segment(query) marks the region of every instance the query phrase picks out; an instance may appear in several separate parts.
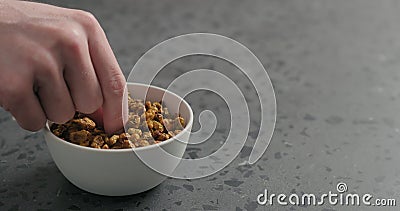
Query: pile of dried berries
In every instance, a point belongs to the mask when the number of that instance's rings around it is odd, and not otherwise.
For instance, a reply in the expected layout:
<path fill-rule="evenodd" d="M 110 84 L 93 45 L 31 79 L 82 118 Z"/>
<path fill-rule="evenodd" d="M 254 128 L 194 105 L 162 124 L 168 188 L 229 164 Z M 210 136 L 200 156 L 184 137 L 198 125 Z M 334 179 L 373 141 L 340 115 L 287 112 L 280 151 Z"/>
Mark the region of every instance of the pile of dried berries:
<path fill-rule="evenodd" d="M 146 146 L 162 142 L 178 134 L 185 126 L 185 120 L 179 115 L 169 113 L 168 108 L 164 107 L 161 102 L 153 102 L 134 99 L 128 97 L 129 111 L 129 119 L 126 126 L 127 130 L 126 132 L 109 136 L 105 132 L 103 128 L 96 126 L 95 122 L 83 114 L 77 112 L 73 119 L 64 124 L 51 124 L 51 131 L 58 137 L 72 143 L 83 146 L 101 149 L 114 149 L 133 148 Z"/>

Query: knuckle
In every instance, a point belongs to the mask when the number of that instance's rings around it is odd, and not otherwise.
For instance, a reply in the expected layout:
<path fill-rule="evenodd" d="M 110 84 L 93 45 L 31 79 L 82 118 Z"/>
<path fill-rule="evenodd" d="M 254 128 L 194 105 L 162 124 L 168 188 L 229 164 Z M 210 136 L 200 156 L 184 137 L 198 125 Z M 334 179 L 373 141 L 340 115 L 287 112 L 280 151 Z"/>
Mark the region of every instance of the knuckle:
<path fill-rule="evenodd" d="M 123 97 L 124 92 L 126 84 L 125 79 L 123 75 L 117 71 L 114 71 L 115 73 L 111 75 L 111 76 L 108 80 L 108 87 L 111 91 L 112 94 L 118 97 Z"/>
<path fill-rule="evenodd" d="M 67 49 L 69 51 L 73 53 L 79 53 L 82 47 L 83 40 L 86 39 L 81 29 L 78 27 L 72 24 L 70 24 L 60 30 L 60 41 L 63 47 Z"/>
<path fill-rule="evenodd" d="M 64 43 L 67 49 L 72 53 L 76 54 L 80 53 L 81 47 L 81 43 L 83 42 L 79 39 L 81 39 L 78 34 L 79 33 L 74 30 L 70 34 L 70 35 L 65 38 Z"/>
<path fill-rule="evenodd" d="M 82 10 L 76 10 L 75 9 L 74 14 L 75 12 L 74 17 L 76 17 L 78 22 L 87 30 L 91 31 L 97 28 L 98 26 L 98 22 L 96 18 L 92 13 Z"/>

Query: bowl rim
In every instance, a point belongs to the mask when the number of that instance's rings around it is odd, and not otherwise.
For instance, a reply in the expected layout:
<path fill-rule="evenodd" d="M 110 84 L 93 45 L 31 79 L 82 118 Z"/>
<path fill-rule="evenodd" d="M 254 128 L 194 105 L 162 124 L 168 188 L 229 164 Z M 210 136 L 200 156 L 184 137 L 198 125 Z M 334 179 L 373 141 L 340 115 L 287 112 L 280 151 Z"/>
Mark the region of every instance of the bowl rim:
<path fill-rule="evenodd" d="M 49 121 L 47 121 L 43 132 L 48 134 L 57 141 L 61 142 L 61 143 L 74 148 L 82 150 L 94 151 L 104 153 L 117 153 L 137 151 L 141 151 L 150 150 L 156 147 L 160 147 L 167 144 L 172 143 L 175 139 L 179 139 L 185 132 L 190 132 L 189 128 L 191 128 L 193 121 L 193 111 L 190 105 L 186 101 L 186 100 L 174 93 L 170 91 L 163 88 L 152 85 L 145 84 L 141 83 L 127 82 L 126 85 L 126 89 L 129 86 L 145 86 L 149 88 L 156 89 L 172 95 L 177 98 L 188 108 L 189 112 L 189 120 L 185 128 L 179 133 L 175 136 L 159 143 L 147 146 L 135 148 L 117 149 L 99 149 L 90 147 L 82 146 L 75 144 L 69 142 L 58 137 L 51 132 L 49 125 Z M 176 140 L 180 142 L 182 141 Z"/>

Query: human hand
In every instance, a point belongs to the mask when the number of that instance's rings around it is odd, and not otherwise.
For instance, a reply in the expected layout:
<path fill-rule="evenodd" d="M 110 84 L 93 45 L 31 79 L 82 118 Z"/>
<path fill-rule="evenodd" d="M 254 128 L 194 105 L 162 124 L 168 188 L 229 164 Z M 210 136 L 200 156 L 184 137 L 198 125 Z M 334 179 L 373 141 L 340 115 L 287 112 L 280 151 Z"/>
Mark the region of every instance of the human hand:
<path fill-rule="evenodd" d="M 98 121 L 103 122 L 105 130 L 110 133 L 123 128 L 122 115 L 123 111 L 122 104 L 124 90 L 126 82 L 104 32 L 94 16 L 87 12 L 31 2 L 15 1 L 0 1 L 0 106 L 11 113 L 22 128 L 32 131 L 36 131 L 43 128 L 47 119 L 57 123 L 63 123 L 71 119 L 76 111 L 88 114 L 96 112 L 98 116 L 103 116 Z"/>

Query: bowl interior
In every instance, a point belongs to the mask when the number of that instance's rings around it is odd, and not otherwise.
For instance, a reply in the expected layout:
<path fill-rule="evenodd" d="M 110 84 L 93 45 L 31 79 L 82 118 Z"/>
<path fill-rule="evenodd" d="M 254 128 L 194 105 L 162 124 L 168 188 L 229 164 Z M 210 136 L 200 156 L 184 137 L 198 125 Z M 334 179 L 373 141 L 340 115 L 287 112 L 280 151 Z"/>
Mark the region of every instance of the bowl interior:
<path fill-rule="evenodd" d="M 170 113 L 176 113 L 181 115 L 185 119 L 186 127 L 182 130 L 185 131 L 190 130 L 193 120 L 193 112 L 190 106 L 184 99 L 173 93 L 161 88 L 149 85 L 137 83 L 127 83 L 127 88 L 131 97 L 135 99 L 140 99 L 153 101 L 162 101 L 165 106 L 169 109 Z M 138 148 L 128 149 L 110 149 L 106 150 L 87 147 L 74 144 L 61 139 L 53 134 L 49 129 L 52 123 L 48 122 L 46 125 L 45 131 L 51 134 L 52 137 L 57 140 L 62 142 L 67 145 L 85 150 L 92 150 L 104 152 L 117 152 L 115 151 L 123 152 L 121 151 L 144 150 L 149 149 L 158 145 L 163 145 L 173 141 L 173 137 L 160 143 L 142 147 Z M 177 135 L 178 138 L 182 132 Z M 126 122 L 126 119 L 123 120 Z"/>
<path fill-rule="evenodd" d="M 161 88 L 137 83 L 128 83 L 127 86 L 130 94 L 132 98 L 153 101 L 162 101 L 169 111 L 171 113 L 181 114 L 181 115 L 185 120 L 187 124 L 192 120 L 192 112 L 190 107 L 188 103 L 184 99 L 173 93 Z"/>

